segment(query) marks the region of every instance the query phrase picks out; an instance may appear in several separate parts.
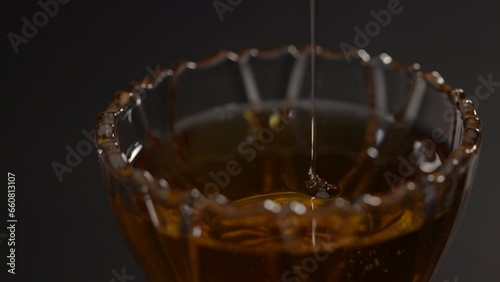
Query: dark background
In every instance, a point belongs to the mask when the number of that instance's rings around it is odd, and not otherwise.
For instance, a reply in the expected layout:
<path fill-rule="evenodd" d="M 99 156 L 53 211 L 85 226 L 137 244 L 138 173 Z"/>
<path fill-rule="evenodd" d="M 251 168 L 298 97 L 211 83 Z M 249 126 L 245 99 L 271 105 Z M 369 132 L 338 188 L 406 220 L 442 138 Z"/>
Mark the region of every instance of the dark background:
<path fill-rule="evenodd" d="M 122 238 L 112 215 L 98 169 L 95 150 L 72 172 L 63 175 L 63 181 L 59 182 L 51 166 L 52 161 L 65 162 L 66 146 L 74 147 L 85 138 L 81 131 L 93 129 L 96 116 L 110 100 L 114 91 L 125 88 L 129 81 L 142 78 L 147 74 L 146 67 L 169 66 L 178 58 L 197 60 L 221 49 L 239 50 L 248 47 L 268 48 L 288 44 L 305 45 L 308 39 L 308 2 L 304 0 L 245 0 L 231 12 L 226 12 L 221 23 L 211 1 L 83 1 L 74 0 L 60 6 L 58 12 L 28 43 L 20 45 L 16 55 L 6 36 L 9 31 L 21 35 L 22 17 L 32 18 L 33 14 L 41 9 L 36 1 L 20 1 L 2 5 L 2 69 L 2 119 L 4 125 L 2 143 L 4 172 L 15 172 L 17 180 L 17 244 L 16 277 L 9 276 L 7 281 L 111 281 L 113 268 L 119 271 L 125 266 L 127 274 L 136 276 L 135 281 L 145 281 Z M 385 52 L 406 63 L 419 62 L 424 69 L 437 69 L 450 84 L 464 88 L 472 96 L 480 75 L 500 82 L 500 5 L 492 1 L 447 0 L 427 1 L 400 0 L 404 10 L 365 47 L 370 54 Z M 437 282 L 446 281 L 500 281 L 500 193 L 498 181 L 498 170 L 500 132 L 498 123 L 500 101 L 498 88 L 489 98 L 480 101 L 478 113 L 482 116 L 484 136 L 482 154 L 473 191 L 457 236 L 434 278 Z M 352 45 L 355 25 L 363 28 L 372 18 L 369 11 L 387 8 L 387 1 L 319 0 L 319 44 L 336 50 L 342 40 Z M 0 243 L 0 268 L 3 276 L 6 272 L 6 239 Z M 6 193 L 2 192 L 1 210 L 6 209 Z M 6 218 L 6 212 L 0 212 L 1 218 Z"/>

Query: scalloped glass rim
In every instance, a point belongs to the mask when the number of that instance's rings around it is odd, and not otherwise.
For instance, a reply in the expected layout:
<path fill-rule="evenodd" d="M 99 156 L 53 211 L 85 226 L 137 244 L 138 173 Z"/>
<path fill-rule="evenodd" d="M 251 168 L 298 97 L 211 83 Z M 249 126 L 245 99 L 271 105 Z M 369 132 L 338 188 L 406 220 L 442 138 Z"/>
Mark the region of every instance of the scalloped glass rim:
<path fill-rule="evenodd" d="M 136 190 L 145 193 L 152 193 L 154 200 L 161 202 L 168 201 L 170 192 L 166 181 L 162 179 L 156 179 L 147 171 L 132 167 L 118 145 L 118 138 L 114 131 L 119 116 L 124 114 L 130 109 L 140 104 L 146 90 L 152 90 L 167 77 L 173 78 L 171 88 L 175 88 L 178 78 L 188 69 L 206 69 L 230 60 L 242 64 L 246 63 L 250 57 L 273 58 L 288 54 L 296 57 L 311 52 L 310 46 L 299 49 L 292 45 L 284 47 L 261 51 L 256 49 L 246 49 L 238 53 L 225 50 L 221 51 L 214 55 L 196 62 L 186 61 L 178 61 L 169 69 L 158 69 L 140 82 L 132 82 L 128 90 L 124 91 L 118 91 L 106 110 L 99 115 L 95 133 L 95 139 L 98 149 L 98 154 L 106 166 L 117 179 L 141 188 Z M 460 147 L 452 151 L 441 167 L 437 171 L 430 173 L 420 172 L 414 181 L 405 180 L 394 188 L 392 192 L 385 194 L 375 194 L 381 199 L 380 204 L 375 206 L 365 198 L 373 195 L 365 194 L 348 201 L 342 198 L 338 198 L 326 206 L 345 212 L 364 212 L 368 210 L 386 208 L 397 204 L 407 196 L 422 188 L 431 186 L 436 188 L 445 184 L 449 178 L 469 163 L 470 159 L 479 152 L 481 138 L 480 121 L 475 110 L 473 102 L 466 98 L 462 89 L 453 87 L 447 84 L 439 73 L 435 71 L 422 71 L 419 64 L 402 64 L 393 60 L 388 54 L 381 54 L 373 58 L 365 51 L 361 49 L 353 49 L 345 53 L 331 51 L 317 46 L 318 57 L 333 60 L 355 60 L 367 65 L 377 63 L 390 70 L 406 70 L 423 77 L 428 84 L 444 95 L 448 95 L 450 101 L 461 114 L 462 122 L 462 141 Z M 209 199 L 209 206 L 228 217 L 249 215 L 259 213 L 272 213 L 263 207 L 249 209 L 244 207 L 238 207 L 216 197 L 215 199 Z M 315 216 L 320 216 L 326 212 L 331 213 L 331 208 L 323 208 L 306 212 Z M 471 134 L 476 138 L 469 138 Z M 476 121 L 471 123 L 470 119 Z"/>

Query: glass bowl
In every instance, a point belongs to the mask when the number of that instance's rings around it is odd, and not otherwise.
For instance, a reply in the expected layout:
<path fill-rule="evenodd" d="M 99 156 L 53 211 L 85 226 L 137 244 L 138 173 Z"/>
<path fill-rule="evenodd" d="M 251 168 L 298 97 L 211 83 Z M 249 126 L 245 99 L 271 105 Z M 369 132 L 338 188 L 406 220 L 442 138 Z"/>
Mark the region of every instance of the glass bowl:
<path fill-rule="evenodd" d="M 160 68 L 140 82 L 133 82 L 127 90 L 117 92 L 107 109 L 99 115 L 95 135 L 103 177 L 114 212 L 124 235 L 137 261 L 150 281 L 428 281 L 442 253 L 471 188 L 477 164 L 481 134 L 480 121 L 473 104 L 460 89 L 449 86 L 437 72 L 421 71 L 419 64 L 400 64 L 385 53 L 371 58 L 364 50 L 352 50 L 347 53 L 334 52 L 318 47 L 316 102 L 318 109 L 318 173 L 324 178 L 339 185 L 341 193 L 328 199 L 319 199 L 305 194 L 302 184 L 307 176 L 307 160 L 299 153 L 310 146 L 310 64 L 311 48 L 285 47 L 266 51 L 248 49 L 238 53 L 224 51 L 198 62 L 179 61 L 170 69 Z"/>

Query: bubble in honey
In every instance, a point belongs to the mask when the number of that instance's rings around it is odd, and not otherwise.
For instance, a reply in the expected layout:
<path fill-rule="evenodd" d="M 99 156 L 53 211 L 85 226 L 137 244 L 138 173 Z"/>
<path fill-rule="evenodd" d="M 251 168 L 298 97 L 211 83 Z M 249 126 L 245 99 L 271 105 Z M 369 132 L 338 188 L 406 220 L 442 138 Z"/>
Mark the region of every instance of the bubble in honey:
<path fill-rule="evenodd" d="M 306 185 L 307 191 L 311 196 L 315 196 L 316 198 L 325 199 L 336 197 L 340 194 L 341 190 L 339 186 L 332 184 L 328 183 L 317 175 L 310 175 L 310 179 L 305 183 Z"/>

